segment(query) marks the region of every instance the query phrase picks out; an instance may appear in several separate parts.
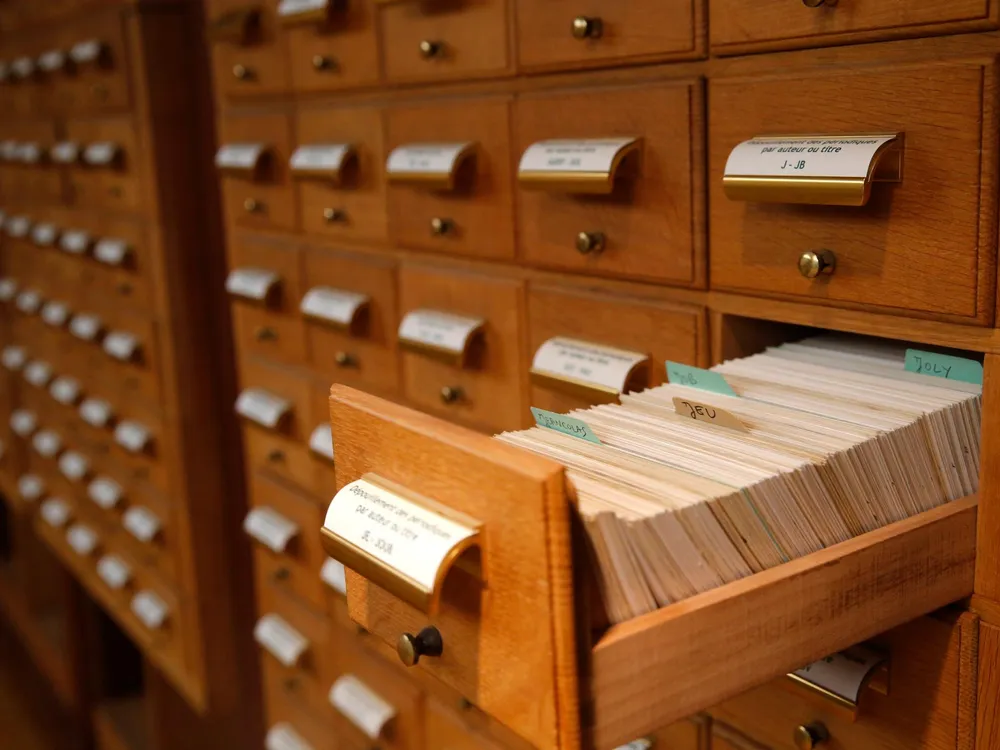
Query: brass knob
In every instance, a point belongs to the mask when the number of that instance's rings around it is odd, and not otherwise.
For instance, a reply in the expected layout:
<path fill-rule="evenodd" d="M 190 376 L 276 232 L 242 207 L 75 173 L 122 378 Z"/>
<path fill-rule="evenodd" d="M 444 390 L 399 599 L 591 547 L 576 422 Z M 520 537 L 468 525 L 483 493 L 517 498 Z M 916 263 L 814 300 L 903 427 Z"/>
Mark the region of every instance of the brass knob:
<path fill-rule="evenodd" d="M 248 67 L 242 64 L 237 64 L 233 66 L 232 71 L 233 75 L 237 80 L 244 81 L 251 79 L 253 76 L 252 70 Z"/>
<path fill-rule="evenodd" d="M 574 38 L 582 40 L 587 39 L 596 39 L 601 37 L 603 32 L 603 24 L 601 19 L 596 17 L 589 17 L 579 16 L 573 19 L 571 27 L 572 34 Z"/>
<path fill-rule="evenodd" d="M 834 7 L 838 4 L 838 0 L 802 0 L 804 5 L 809 8 L 817 8 L 825 5 L 829 7 Z"/>
<path fill-rule="evenodd" d="M 328 56 L 322 55 L 314 55 L 311 62 L 314 69 L 317 71 L 331 70 L 334 66 L 333 59 Z"/>
<path fill-rule="evenodd" d="M 799 259 L 798 266 L 800 274 L 804 277 L 810 279 L 814 279 L 822 274 L 829 275 L 833 273 L 836 267 L 836 259 L 834 253 L 828 250 L 821 250 L 817 252 L 810 251 L 802 254 Z"/>
<path fill-rule="evenodd" d="M 328 207 L 323 209 L 323 218 L 328 223 L 342 222 L 346 220 L 346 212 L 340 209 Z"/>
<path fill-rule="evenodd" d="M 243 204 L 244 210 L 248 213 L 257 213 L 261 211 L 264 205 L 259 201 L 253 198 L 246 198 Z"/>
<path fill-rule="evenodd" d="M 347 352 L 341 351 L 335 352 L 335 361 L 338 366 L 343 367 L 354 365 L 354 359 L 352 355 Z"/>
<path fill-rule="evenodd" d="M 440 396 L 443 403 L 450 404 L 457 402 L 462 396 L 463 392 L 460 386 L 444 386 L 440 392 Z"/>
<path fill-rule="evenodd" d="M 278 333 L 273 329 L 266 326 L 260 326 L 255 331 L 255 337 L 257 341 L 265 342 L 268 341 L 274 341 L 278 339 Z"/>
<path fill-rule="evenodd" d="M 269 452 L 267 456 L 267 460 L 272 463 L 278 463 L 284 461 L 285 457 L 284 452 L 279 449 L 274 449 Z"/>
<path fill-rule="evenodd" d="M 440 657 L 443 652 L 443 639 L 437 628 L 430 626 L 423 629 L 415 636 L 408 633 L 401 635 L 397 643 L 397 653 L 404 664 L 411 667 L 417 664 L 422 656 L 433 657 Z"/>
<path fill-rule="evenodd" d="M 800 750 L 811 750 L 822 747 L 830 738 L 830 734 L 825 725 L 819 722 L 812 723 L 798 726 L 794 731 L 793 738 L 795 746 Z"/>
<path fill-rule="evenodd" d="M 432 235 L 437 236 L 441 236 L 449 234 L 453 231 L 455 226 L 453 221 L 451 219 L 439 217 L 435 217 L 431 219 L 430 226 Z"/>
<path fill-rule="evenodd" d="M 419 43 L 419 50 L 422 57 L 426 59 L 430 59 L 441 56 L 444 50 L 444 46 L 441 41 L 424 40 Z"/>
<path fill-rule="evenodd" d="M 601 232 L 581 232 L 577 235 L 576 242 L 576 248 L 582 254 L 598 253 L 604 249 L 605 243 L 605 235 Z"/>

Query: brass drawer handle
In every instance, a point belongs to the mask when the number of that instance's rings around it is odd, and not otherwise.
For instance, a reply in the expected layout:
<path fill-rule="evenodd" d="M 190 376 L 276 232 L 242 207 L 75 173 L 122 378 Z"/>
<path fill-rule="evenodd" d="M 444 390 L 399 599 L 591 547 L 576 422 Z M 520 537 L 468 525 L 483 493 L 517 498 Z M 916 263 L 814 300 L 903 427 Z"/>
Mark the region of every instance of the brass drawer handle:
<path fill-rule="evenodd" d="M 443 403 L 448 404 L 452 404 L 458 401 L 462 397 L 463 393 L 461 386 L 444 386 L 440 392 L 440 397 Z"/>
<path fill-rule="evenodd" d="M 577 235 L 576 242 L 576 249 L 582 254 L 600 253 L 604 248 L 605 244 L 605 235 L 601 232 L 581 232 Z"/>
<path fill-rule="evenodd" d="M 419 47 L 420 55 L 425 59 L 431 59 L 443 56 L 444 48 L 444 43 L 439 41 L 429 40 L 424 40 L 420 42 Z"/>
<path fill-rule="evenodd" d="M 356 362 L 355 358 L 350 353 L 342 351 L 338 351 L 335 355 L 335 361 L 338 366 L 345 367 L 353 366 Z"/>
<path fill-rule="evenodd" d="M 811 251 L 803 253 L 800 257 L 798 263 L 798 268 L 801 275 L 808 279 L 814 279 L 822 275 L 832 275 L 836 267 L 836 258 L 834 252 L 827 250 L 821 250 L 817 252 Z"/>
<path fill-rule="evenodd" d="M 597 17 L 591 17 L 579 16 L 574 18 L 571 25 L 571 29 L 573 37 L 580 40 L 593 39 L 597 39 L 601 37 L 603 33 L 603 23 L 601 19 Z"/>
<path fill-rule="evenodd" d="M 244 210 L 248 213 L 260 213 L 263 209 L 263 203 L 253 198 L 247 198 L 243 204 Z"/>
<path fill-rule="evenodd" d="M 255 76 L 253 70 L 247 66 L 242 64 L 237 64 L 233 66 L 232 71 L 234 78 L 241 81 L 247 81 L 252 80 Z"/>
<path fill-rule="evenodd" d="M 430 226 L 432 236 L 443 236 L 453 233 L 455 226 L 454 222 L 450 219 L 441 217 L 435 217 L 431 219 Z"/>
<path fill-rule="evenodd" d="M 839 0 L 802 0 L 804 5 L 809 8 L 817 8 L 825 5 L 832 8 L 837 5 Z"/>
<path fill-rule="evenodd" d="M 337 223 L 346 221 L 347 216 L 345 210 L 329 207 L 323 209 L 323 218 L 328 223 Z"/>
<path fill-rule="evenodd" d="M 335 69 L 335 61 L 330 57 L 326 55 L 314 55 L 311 60 L 312 66 L 316 71 L 329 71 Z"/>
<path fill-rule="evenodd" d="M 440 631 L 436 628 L 432 626 L 423 629 L 415 636 L 409 633 L 402 634 L 397 643 L 397 653 L 404 665 L 411 667 L 417 665 L 422 656 L 433 657 L 440 657 L 443 652 L 443 641 Z"/>
<path fill-rule="evenodd" d="M 820 722 L 813 722 L 813 723 L 798 726 L 794 731 L 793 736 L 794 743 L 798 750 L 814 750 L 823 746 L 827 743 L 830 738 L 830 734 L 825 725 Z"/>

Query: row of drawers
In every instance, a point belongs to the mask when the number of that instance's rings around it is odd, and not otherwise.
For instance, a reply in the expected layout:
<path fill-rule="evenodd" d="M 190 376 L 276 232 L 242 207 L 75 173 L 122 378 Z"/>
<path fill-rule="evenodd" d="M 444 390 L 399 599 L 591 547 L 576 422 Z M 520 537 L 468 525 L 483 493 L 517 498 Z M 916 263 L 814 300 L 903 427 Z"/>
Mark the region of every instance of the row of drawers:
<path fill-rule="evenodd" d="M 418 2 L 336 2 L 332 0 L 213 0 L 209 5 L 209 37 L 212 41 L 217 86 L 228 96 L 274 95 L 286 92 L 308 93 L 377 85 L 510 75 L 515 72 L 696 58 L 704 53 L 706 27 L 712 51 L 723 54 L 731 50 L 810 46 L 842 42 L 862 35 L 869 40 L 995 26 L 995 15 L 985 0 L 966 0 L 945 4 L 928 0 L 910 1 L 905 9 L 887 8 L 876 0 L 860 0 L 840 9 L 836 2 L 767 0 L 749 5 L 738 0 L 713 0 L 709 3 L 680 0 L 634 0 L 626 5 L 608 0 L 562 0 L 540 3 L 530 0 L 466 0 L 430 7 Z"/>
<path fill-rule="evenodd" d="M 0 124 L 0 193 L 9 200 L 41 202 L 58 202 L 125 212 L 141 210 L 144 205 L 144 191 L 138 162 L 139 144 L 138 134 L 130 117 L 59 120 L 12 121 Z"/>
<path fill-rule="evenodd" d="M 996 79 L 992 55 L 985 59 L 886 68 L 826 69 L 819 80 L 809 71 L 755 79 L 718 79 L 708 82 L 708 155 L 704 159 L 702 84 L 691 80 L 652 80 L 637 85 L 454 99 L 388 106 L 300 106 L 294 116 L 273 111 L 227 115 L 220 122 L 220 142 L 256 146 L 263 157 L 239 173 L 227 168 L 222 178 L 226 214 L 230 227 L 294 231 L 354 242 L 387 243 L 418 250 L 519 262 L 536 267 L 701 286 L 708 275 L 712 288 L 799 298 L 815 303 L 903 310 L 919 315 L 986 324 L 992 322 L 994 161 L 981 124 L 994 118 L 981 93 Z M 858 207 L 752 202 L 727 198 L 722 179 L 728 157 L 736 145 L 760 135 L 818 133 L 852 134 L 883 132 L 904 134 L 902 182 L 875 185 L 868 205 Z M 577 194 L 573 185 L 517 183 L 516 162 L 532 144 L 551 139 L 600 139 L 613 137 L 641 138 L 641 149 L 619 169 L 610 195 Z M 448 186 L 390 181 L 383 166 L 389 155 L 401 147 L 444 143 L 473 145 L 474 151 Z M 356 156 L 342 180 L 293 171 L 287 164 L 298 147 L 319 144 L 349 145 Z M 808 279 L 799 265 L 804 255 L 822 250 L 836 257 L 835 273 Z"/>
<path fill-rule="evenodd" d="M 422 409 L 493 431 L 518 428 L 527 424 L 527 404 L 562 412 L 592 402 L 571 389 L 562 390 L 550 385 L 528 385 L 529 369 L 537 351 L 549 340 L 561 336 L 636 353 L 649 361 L 640 381 L 630 387 L 646 387 L 663 382 L 665 359 L 697 365 L 707 356 L 706 315 L 702 306 L 659 299 L 632 299 L 591 289 L 554 285 L 498 275 L 489 269 L 473 270 L 294 245 L 241 236 L 231 243 L 230 286 L 243 387 L 267 390 L 287 404 L 287 413 L 274 430 L 304 445 L 315 425 L 327 422 L 326 391 L 331 381 L 342 382 L 393 398 L 404 398 Z M 399 334 L 401 323 L 423 309 L 478 321 L 479 326 L 451 362 L 419 348 L 420 339 L 407 333 L 402 343 Z M 350 324 L 301 313 L 301 307 L 317 293 L 353 298 L 355 307 Z M 233 282 L 246 272 L 269 273 L 269 294 L 255 300 Z M 264 364 L 264 360 L 302 367 L 321 375 L 311 387 L 292 367 Z"/>
<path fill-rule="evenodd" d="M 131 102 L 124 19 L 118 9 L 103 10 L 87 13 L 67 24 L 48 28 L 38 34 L 6 37 L 0 49 L 0 98 L 5 111 L 18 117 L 28 117 L 44 114 L 83 113 L 95 111 L 113 111 L 127 109 Z"/>

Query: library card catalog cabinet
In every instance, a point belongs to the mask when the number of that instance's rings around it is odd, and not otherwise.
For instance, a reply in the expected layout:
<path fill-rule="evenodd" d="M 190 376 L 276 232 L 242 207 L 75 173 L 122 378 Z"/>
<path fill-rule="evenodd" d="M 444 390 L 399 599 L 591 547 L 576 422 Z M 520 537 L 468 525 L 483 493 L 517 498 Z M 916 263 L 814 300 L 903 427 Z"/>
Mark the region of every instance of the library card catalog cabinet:
<path fill-rule="evenodd" d="M 242 530 L 253 549 L 256 615 L 239 626 L 258 644 L 265 748 L 792 750 L 988 750 L 1000 747 L 993 669 L 1000 650 L 999 509 L 995 500 L 1000 414 L 1000 337 L 996 334 L 998 13 L 995 3 L 849 0 L 544 0 L 206 0 L 206 33 L 213 74 L 221 216 L 238 387 L 231 406 L 240 423 L 248 499 Z"/>
<path fill-rule="evenodd" d="M 241 714 L 259 698 L 238 675 L 253 653 L 251 640 L 232 637 L 240 619 L 240 585 L 229 567 L 238 549 L 227 529 L 243 516 L 236 463 L 226 454 L 226 411 L 214 412 L 224 398 L 229 365 L 209 320 L 224 320 L 225 298 L 213 278 L 224 279 L 221 258 L 212 259 L 211 171 L 200 152 L 210 152 L 206 67 L 191 51 L 202 35 L 203 21 L 196 2 L 30 2 L 11 0 L 0 7 L 0 181 L 3 392 L 1 487 L 10 529 L 15 530 L 3 606 L 40 666 L 93 731 L 100 747 L 134 747 L 143 736 L 157 747 L 182 747 L 187 726 L 205 741 L 243 745 L 255 741 L 254 720 Z M 110 689 L 91 695 L 87 682 L 111 684 L 119 677 L 87 675 L 82 663 L 96 659 L 86 612 L 73 597 L 81 589 L 136 646 L 146 667 L 146 691 L 123 697 Z"/>

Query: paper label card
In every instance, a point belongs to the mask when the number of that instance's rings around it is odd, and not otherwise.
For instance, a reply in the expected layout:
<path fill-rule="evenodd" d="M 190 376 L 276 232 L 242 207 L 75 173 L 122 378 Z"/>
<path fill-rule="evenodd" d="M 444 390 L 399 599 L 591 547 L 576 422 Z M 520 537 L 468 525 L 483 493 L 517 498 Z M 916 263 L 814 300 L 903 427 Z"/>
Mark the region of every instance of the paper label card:
<path fill-rule="evenodd" d="M 245 532 L 251 537 L 276 553 L 284 553 L 292 539 L 299 533 L 299 526 L 270 507 L 256 507 L 251 509 L 245 517 L 243 527 Z"/>
<path fill-rule="evenodd" d="M 265 750 L 313 750 L 313 747 L 299 735 L 289 723 L 285 722 L 281 722 L 272 726 L 267 733 L 265 740 Z"/>
<path fill-rule="evenodd" d="M 321 568 L 321 578 L 323 582 L 339 593 L 346 596 L 347 592 L 346 581 L 346 570 L 344 565 L 338 561 L 328 557 Z"/>
<path fill-rule="evenodd" d="M 27 358 L 27 353 L 24 347 L 11 345 L 4 348 L 0 356 L 0 360 L 5 368 L 11 371 L 18 371 L 23 367 Z"/>
<path fill-rule="evenodd" d="M 413 581 L 425 591 L 433 591 L 439 570 L 452 549 L 478 532 L 478 528 L 461 524 L 424 507 L 384 487 L 362 478 L 343 487 L 330 502 L 323 526 L 336 536 L 373 557 L 398 574 Z"/>
<path fill-rule="evenodd" d="M 149 448 L 152 438 L 149 428 L 139 422 L 131 420 L 124 420 L 117 425 L 114 432 L 114 436 L 116 443 L 128 451 L 135 454 L 144 452 Z"/>
<path fill-rule="evenodd" d="M 748 429 L 737 416 L 723 409 L 701 402 L 678 397 L 674 397 L 673 402 L 676 413 L 681 416 L 690 418 L 696 421 L 712 424 L 741 432 L 748 433 Z"/>
<path fill-rule="evenodd" d="M 81 384 L 75 379 L 68 376 L 60 376 L 53 381 L 49 388 L 50 396 L 59 403 L 65 405 L 71 405 L 75 404 L 79 397 L 81 392 Z"/>
<path fill-rule="evenodd" d="M 75 524 L 67 531 L 66 540 L 69 546 L 78 554 L 82 556 L 88 556 L 94 552 L 98 544 L 98 535 L 90 528 L 80 524 Z"/>
<path fill-rule="evenodd" d="M 64 232 L 60 240 L 60 248 L 66 252 L 77 255 L 85 253 L 91 244 L 91 237 L 87 232 L 80 230 L 72 230 Z"/>
<path fill-rule="evenodd" d="M 240 170 L 254 170 L 265 151 L 265 145 L 261 143 L 236 143 L 224 145 L 217 151 L 215 158 L 216 167 L 221 169 Z"/>
<path fill-rule="evenodd" d="M 75 315 L 70 323 L 70 332 L 76 337 L 82 340 L 91 341 L 97 337 L 101 329 L 103 324 L 100 318 L 95 315 L 83 313 Z"/>
<path fill-rule="evenodd" d="M 369 303 L 369 295 L 326 287 L 313 287 L 303 297 L 300 304 L 300 312 L 309 317 L 321 320 L 345 329 L 351 325 L 360 309 Z"/>
<path fill-rule="evenodd" d="M 57 164 L 72 164 L 79 161 L 81 149 L 79 144 L 71 141 L 63 141 L 54 145 L 50 150 L 50 159 Z"/>
<path fill-rule="evenodd" d="M 137 337 L 130 333 L 119 331 L 112 331 L 105 338 L 103 342 L 103 350 L 114 359 L 125 362 L 132 360 L 136 355 L 139 349 L 139 343 Z"/>
<path fill-rule="evenodd" d="M 119 266 L 123 264 L 129 253 L 129 245 L 126 240 L 111 237 L 107 237 L 99 240 L 96 244 L 94 250 L 94 256 L 98 261 L 108 265 Z"/>
<path fill-rule="evenodd" d="M 120 485 L 112 479 L 105 477 L 98 477 L 91 482 L 88 487 L 88 497 L 100 507 L 106 510 L 110 510 L 118 505 L 123 495 L 123 491 Z"/>
<path fill-rule="evenodd" d="M 39 246 L 49 246 L 53 245 L 58 235 L 59 231 L 55 224 L 49 223 L 36 224 L 31 233 L 33 242 Z"/>
<path fill-rule="evenodd" d="M 161 598 L 151 591 L 143 590 L 133 596 L 130 603 L 130 610 L 148 629 L 155 630 L 161 629 L 166 622 L 169 612 L 167 605 Z"/>
<path fill-rule="evenodd" d="M 23 370 L 24 379 L 35 387 L 44 387 L 49 383 L 53 375 L 51 366 L 46 362 L 36 360 L 26 365 Z"/>
<path fill-rule="evenodd" d="M 56 301 L 52 301 L 45 304 L 41 312 L 41 318 L 47 324 L 54 327 L 60 327 L 66 323 L 70 316 L 70 310 L 66 303 Z"/>
<path fill-rule="evenodd" d="M 869 675 L 886 660 L 884 655 L 873 650 L 858 646 L 827 657 L 795 671 L 793 675 L 822 688 L 854 704 L 858 702 L 862 690 L 867 682 Z"/>
<path fill-rule="evenodd" d="M 37 313 L 42 304 L 42 298 L 38 291 L 29 289 L 21 292 L 17 297 L 16 304 L 18 310 L 25 314 L 32 314 Z"/>
<path fill-rule="evenodd" d="M 329 693 L 329 702 L 367 736 L 373 740 L 379 739 L 387 723 L 396 716 L 396 708 L 380 696 L 354 675 L 346 674 L 336 680 Z"/>
<path fill-rule="evenodd" d="M 12 216 L 5 221 L 4 228 L 8 235 L 14 238 L 22 238 L 28 235 L 32 226 L 32 221 L 28 217 L 22 216 Z"/>
<path fill-rule="evenodd" d="M 597 444 L 602 442 L 585 422 L 570 416 L 559 414 L 534 407 L 530 407 L 537 426 L 548 429 Z"/>
<path fill-rule="evenodd" d="M 868 136 L 781 138 L 756 138 L 741 143 L 730 153 L 725 169 L 725 177 L 855 178 L 862 179 L 867 177 L 872 161 L 880 148 L 899 137 L 893 133 Z"/>
<path fill-rule="evenodd" d="M 484 325 L 483 319 L 466 317 L 429 309 L 420 309 L 408 312 L 403 319 L 398 330 L 398 336 L 403 341 L 431 347 L 460 355 L 464 352 L 472 335 Z"/>
<path fill-rule="evenodd" d="M 25 164 L 35 164 L 41 161 L 43 150 L 39 143 L 32 142 L 20 144 L 17 156 L 18 160 Z"/>
<path fill-rule="evenodd" d="M 334 446 L 330 424 L 324 422 L 316 427 L 312 432 L 310 436 L 309 443 L 310 450 L 314 453 L 330 461 L 334 461 Z"/>
<path fill-rule="evenodd" d="M 651 750 L 654 746 L 651 740 L 643 738 L 632 741 L 615 749 L 617 750 Z"/>
<path fill-rule="evenodd" d="M 905 370 L 935 377 L 979 385 L 983 385 L 983 365 L 975 360 L 913 349 L 907 349 L 905 355 Z"/>
<path fill-rule="evenodd" d="M 73 45 L 70 50 L 70 56 L 72 60 L 78 64 L 82 64 L 94 62 L 98 60 L 103 52 L 104 46 L 100 40 L 96 39 L 89 39 Z"/>
<path fill-rule="evenodd" d="M 249 388 L 242 391 L 236 402 L 236 412 L 241 416 L 269 429 L 275 429 L 284 417 L 291 412 L 292 403 L 261 388 Z"/>
<path fill-rule="evenodd" d="M 737 396 L 721 374 L 713 371 L 669 361 L 667 361 L 666 365 L 669 382 L 678 385 L 682 385 L 723 395 L 732 396 Z"/>
<path fill-rule="evenodd" d="M 122 560 L 116 556 L 112 555 L 104 555 L 98 562 L 96 568 L 99 576 L 112 590 L 120 590 L 124 588 L 131 579 L 132 575 L 130 567 Z"/>
<path fill-rule="evenodd" d="M 111 164 L 117 159 L 120 152 L 120 148 L 117 143 L 104 141 L 106 142 L 96 142 L 88 145 L 83 152 L 83 158 L 85 163 L 94 166 L 106 166 Z"/>
<path fill-rule="evenodd" d="M 612 390 L 619 393 L 625 389 L 629 376 L 635 367 L 649 358 L 644 354 L 557 336 L 548 340 L 536 351 L 531 370 L 557 377 L 563 376 Z"/>
<path fill-rule="evenodd" d="M 19 409 L 12 413 L 10 419 L 10 425 L 15 434 L 21 437 L 26 437 L 33 433 L 37 426 L 37 416 L 32 412 L 27 410 Z"/>
<path fill-rule="evenodd" d="M 323 10 L 328 7 L 330 0 L 280 0 L 278 7 L 278 15 L 283 17 L 292 16 L 312 11 Z"/>
<path fill-rule="evenodd" d="M 26 78 L 31 76 L 35 73 L 36 67 L 35 62 L 31 57 L 23 56 L 14 60 L 11 66 L 11 68 L 16 75 L 20 78 Z"/>
<path fill-rule="evenodd" d="M 636 137 L 619 137 L 617 138 L 571 139 L 554 139 L 537 142 L 528 147 L 522 156 L 519 165 L 519 173 L 534 172 L 554 172 L 561 173 L 570 172 L 607 174 L 612 172 L 615 162 L 622 150 L 630 147 L 638 141 Z"/>
<path fill-rule="evenodd" d="M 343 166 L 348 155 L 353 154 L 353 146 L 349 144 L 314 144 L 297 147 L 290 161 L 290 166 L 293 171 L 339 173 Z"/>
<path fill-rule="evenodd" d="M 91 426 L 100 428 L 108 425 L 112 418 L 113 414 L 111 405 L 106 401 L 94 398 L 84 400 L 80 407 L 80 416 Z"/>
<path fill-rule="evenodd" d="M 18 287 L 17 281 L 9 277 L 7 278 L 0 279 L 0 301 L 5 302 L 11 301 L 17 293 Z"/>
<path fill-rule="evenodd" d="M 61 50 L 52 50 L 42 54 L 38 59 L 38 67 L 45 72 L 54 72 L 63 68 L 66 64 L 67 56 L 65 52 Z"/>
<path fill-rule="evenodd" d="M 257 301 L 264 301 L 275 288 L 281 278 L 277 274 L 266 269 L 248 268 L 233 269 L 228 275 L 226 282 L 226 290 L 231 295 Z"/>
<path fill-rule="evenodd" d="M 72 481 L 78 481 L 82 479 L 89 473 L 90 465 L 88 459 L 80 453 L 71 450 L 65 452 L 60 458 L 58 464 L 61 473 L 68 479 Z"/>
<path fill-rule="evenodd" d="M 20 145 L 17 141 L 11 140 L 5 140 L 0 143 L 0 157 L 7 161 L 15 160 L 18 158 Z"/>
<path fill-rule="evenodd" d="M 122 519 L 124 528 L 136 539 L 145 543 L 151 542 L 157 535 L 162 527 L 159 517 L 150 510 L 142 506 L 133 505 L 126 510 Z"/>
<path fill-rule="evenodd" d="M 294 667 L 309 648 L 309 640 L 296 630 L 277 614 L 269 613 L 260 618 L 257 622 L 254 629 L 254 639 L 260 646 L 266 650 L 285 667 Z"/>
<path fill-rule="evenodd" d="M 63 443 L 61 437 L 54 430 L 42 430 L 35 433 L 32 439 L 32 444 L 34 448 L 42 457 L 51 458 L 55 456 L 61 451 Z"/>
<path fill-rule="evenodd" d="M 68 522 L 70 515 L 70 511 L 69 507 L 63 500 L 56 498 L 49 498 L 41 504 L 39 512 L 45 522 L 54 528 L 62 528 Z"/>
<path fill-rule="evenodd" d="M 417 143 L 399 146 L 392 151 L 387 159 L 386 170 L 390 177 L 400 178 L 429 176 L 447 178 L 453 175 L 461 159 L 476 145 L 472 142 L 459 142 L 457 143 Z"/>
<path fill-rule="evenodd" d="M 33 502 L 39 499 L 45 493 L 45 486 L 43 481 L 39 476 L 32 474 L 22 475 L 18 480 L 18 491 L 22 499 L 29 502 Z"/>

